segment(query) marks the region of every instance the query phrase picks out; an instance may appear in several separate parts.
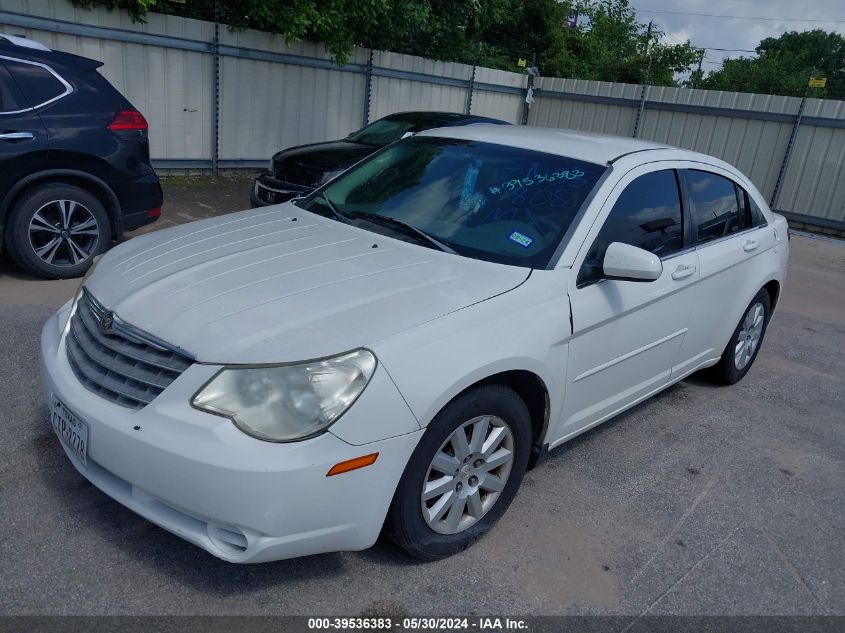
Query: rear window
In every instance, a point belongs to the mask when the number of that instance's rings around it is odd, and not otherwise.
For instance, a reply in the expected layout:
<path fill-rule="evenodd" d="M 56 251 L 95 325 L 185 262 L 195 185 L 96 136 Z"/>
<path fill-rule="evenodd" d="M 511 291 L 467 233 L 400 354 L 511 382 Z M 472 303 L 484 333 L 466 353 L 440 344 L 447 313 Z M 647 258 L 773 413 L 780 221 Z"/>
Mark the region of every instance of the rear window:
<path fill-rule="evenodd" d="M 567 157 L 507 146 L 456 139 L 413 137 L 394 144 L 340 176 L 322 191 L 340 212 L 348 215 L 373 214 L 394 218 L 425 232 L 464 256 L 501 263 L 539 268 L 547 266 L 580 208 L 606 167 Z"/>
<path fill-rule="evenodd" d="M 0 62 L 0 112 L 13 112 L 25 109 L 29 107 L 25 102 L 11 77 L 1 60 Z"/>
<path fill-rule="evenodd" d="M 66 87 L 52 72 L 41 66 L 17 61 L 5 60 L 5 64 L 8 70 L 32 107 L 36 107 L 58 97 L 66 92 Z"/>

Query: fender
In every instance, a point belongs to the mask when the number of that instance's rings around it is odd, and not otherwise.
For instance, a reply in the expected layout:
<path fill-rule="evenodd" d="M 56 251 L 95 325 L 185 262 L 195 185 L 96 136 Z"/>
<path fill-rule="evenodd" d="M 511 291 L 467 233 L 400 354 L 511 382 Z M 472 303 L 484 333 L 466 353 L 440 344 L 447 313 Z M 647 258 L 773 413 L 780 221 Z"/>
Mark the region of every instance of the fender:
<path fill-rule="evenodd" d="M 120 211 L 120 204 L 115 194 L 109 185 L 99 178 L 87 172 L 77 170 L 60 168 L 40 171 L 27 176 L 16 183 L 0 202 L 0 245 L 2 245 L 3 231 L 5 224 L 5 219 L 12 201 L 23 189 L 32 184 L 41 181 L 49 180 L 56 177 L 67 177 L 85 180 L 93 184 L 106 198 L 106 210 L 112 222 L 112 235 L 119 235 L 123 233 L 123 220 Z"/>

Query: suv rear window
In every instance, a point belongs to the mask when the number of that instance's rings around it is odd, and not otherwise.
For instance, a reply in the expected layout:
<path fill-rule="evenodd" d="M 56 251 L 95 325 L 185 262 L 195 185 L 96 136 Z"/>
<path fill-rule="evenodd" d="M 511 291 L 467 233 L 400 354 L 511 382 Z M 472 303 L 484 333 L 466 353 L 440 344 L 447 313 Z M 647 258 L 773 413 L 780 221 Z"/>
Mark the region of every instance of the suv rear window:
<path fill-rule="evenodd" d="M 0 62 L 0 112 L 14 112 L 28 108 L 14 83 L 1 60 Z"/>
<path fill-rule="evenodd" d="M 31 107 L 37 107 L 65 93 L 66 87 L 53 73 L 41 66 L 17 61 L 5 60 L 5 64 L 18 86 L 24 94 Z"/>

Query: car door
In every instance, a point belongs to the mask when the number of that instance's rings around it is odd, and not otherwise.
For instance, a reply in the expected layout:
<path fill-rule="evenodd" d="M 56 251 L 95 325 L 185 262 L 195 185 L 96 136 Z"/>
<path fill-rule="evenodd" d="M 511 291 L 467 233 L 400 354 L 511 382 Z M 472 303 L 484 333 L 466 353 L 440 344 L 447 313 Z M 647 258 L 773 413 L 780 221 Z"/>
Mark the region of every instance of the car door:
<path fill-rule="evenodd" d="M 48 142 L 46 131 L 38 114 L 24 96 L 10 69 L 25 63 L 9 57 L 0 56 L 0 202 L 17 182 L 26 176 L 45 167 L 47 158 Z M 8 211 L 0 208 L 0 217 Z"/>
<path fill-rule="evenodd" d="M 698 277 L 698 255 L 688 244 L 685 218 L 676 171 L 667 163 L 658 163 L 633 169 L 615 187 L 599 214 L 575 263 L 576 276 L 570 287 L 573 334 L 571 338 L 562 434 L 567 436 L 604 419 L 661 388 L 667 383 L 689 324 L 691 291 Z M 622 242 L 651 251 L 661 257 L 663 272 L 659 279 L 649 282 L 602 279 L 601 263 L 607 246 L 613 242 Z"/>
<path fill-rule="evenodd" d="M 700 273 L 699 287 L 694 301 L 689 331 L 685 337 L 682 352 L 683 361 L 675 368 L 676 374 L 685 374 L 704 363 L 718 358 L 752 297 L 761 288 L 764 272 L 755 272 L 755 258 L 777 243 L 777 237 L 766 221 L 753 197 L 723 169 L 703 165 L 699 167 L 679 170 L 679 175 L 688 200 L 691 223 L 691 240 L 698 254 Z"/>

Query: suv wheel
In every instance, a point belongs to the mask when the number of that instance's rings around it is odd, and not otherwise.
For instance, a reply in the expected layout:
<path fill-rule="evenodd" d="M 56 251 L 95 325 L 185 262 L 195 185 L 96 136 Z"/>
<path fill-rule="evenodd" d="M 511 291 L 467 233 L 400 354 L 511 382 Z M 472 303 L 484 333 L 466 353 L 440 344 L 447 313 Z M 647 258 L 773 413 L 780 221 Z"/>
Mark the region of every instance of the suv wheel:
<path fill-rule="evenodd" d="M 413 556 L 425 560 L 435 560 L 449 556 L 465 549 L 491 529 L 508 508 L 520 485 L 527 467 L 531 440 L 531 422 L 527 407 L 515 392 L 505 386 L 491 385 L 471 390 L 455 399 L 441 411 L 429 426 L 407 465 L 392 502 L 387 528 L 394 541 Z"/>
<path fill-rule="evenodd" d="M 109 218 L 103 206 L 96 197 L 81 188 L 64 184 L 46 184 L 30 190 L 19 199 L 11 211 L 11 218 L 5 234 L 5 246 L 16 263 L 24 270 L 39 277 L 62 279 L 78 277 L 84 274 L 91 264 L 93 257 L 105 251 L 109 244 L 111 233 Z"/>

